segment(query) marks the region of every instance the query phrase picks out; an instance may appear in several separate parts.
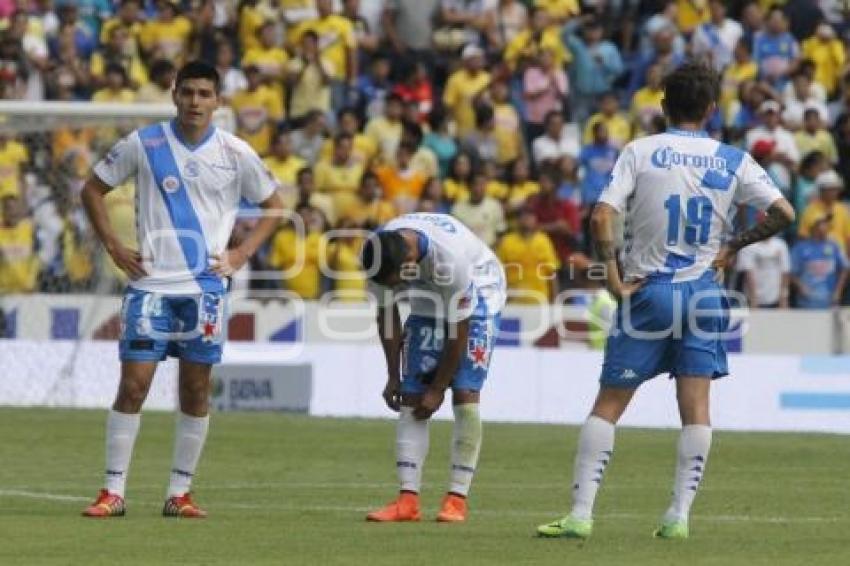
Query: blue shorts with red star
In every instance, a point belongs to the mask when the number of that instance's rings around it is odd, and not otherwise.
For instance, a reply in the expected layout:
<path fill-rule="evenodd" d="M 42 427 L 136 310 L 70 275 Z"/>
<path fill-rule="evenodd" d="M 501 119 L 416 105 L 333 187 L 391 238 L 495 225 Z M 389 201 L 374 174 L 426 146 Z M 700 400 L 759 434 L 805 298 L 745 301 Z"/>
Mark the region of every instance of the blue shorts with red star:
<path fill-rule="evenodd" d="M 402 373 L 402 394 L 423 394 L 435 377 L 437 366 L 440 360 L 448 331 L 448 327 L 446 321 L 418 315 L 409 315 L 404 326 Z M 470 323 L 467 347 L 450 387 L 455 390 L 480 391 L 486 379 L 500 318 L 499 314 L 488 314 L 483 306 L 470 317 Z"/>
<path fill-rule="evenodd" d="M 124 297 L 121 314 L 121 337 L 119 341 L 119 356 L 121 361 L 161 361 L 170 356 L 197 363 L 215 364 L 220 362 L 224 343 L 226 339 L 226 294 L 222 292 L 208 292 L 192 295 L 164 295 L 128 287 Z"/>

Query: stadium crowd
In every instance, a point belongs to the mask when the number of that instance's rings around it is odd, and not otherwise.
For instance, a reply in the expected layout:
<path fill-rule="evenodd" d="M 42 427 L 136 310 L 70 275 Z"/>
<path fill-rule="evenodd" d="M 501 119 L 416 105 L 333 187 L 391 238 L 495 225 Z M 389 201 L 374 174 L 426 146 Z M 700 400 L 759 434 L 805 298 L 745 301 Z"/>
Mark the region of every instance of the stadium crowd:
<path fill-rule="evenodd" d="M 710 135 L 751 152 L 797 209 L 799 221 L 791 232 L 742 251 L 731 284 L 747 292 L 752 306 L 826 308 L 842 302 L 850 240 L 850 210 L 842 199 L 850 171 L 850 68 L 845 57 L 850 31 L 850 7 L 837 0 L 735 1 L 701 0 L 445 0 L 0 0 L 0 99 L 167 103 L 177 67 L 195 57 L 215 63 L 222 77 L 222 97 L 236 116 L 237 132 L 263 156 L 297 222 L 287 220 L 250 266 L 255 271 L 287 270 L 303 258 L 304 268 L 280 278 L 250 282 L 251 286 L 287 289 L 308 300 L 335 289 L 362 300 L 366 284 L 358 268 L 359 228 L 372 229 L 399 214 L 413 211 L 451 213 L 468 225 L 507 263 L 510 288 L 553 300 L 560 289 L 592 287 L 587 220 L 623 146 L 634 138 L 666 130 L 661 103 L 664 76 L 688 57 L 703 59 L 723 75 L 720 104 L 708 127 Z M 0 293 L 80 291 L 120 288 L 121 275 L 104 264 L 79 203 L 79 192 L 92 164 L 122 133 L 114 127 L 62 127 L 48 133 L 20 136 L 0 135 Z M 112 220 L 129 242 L 133 239 L 133 188 L 121 187 L 108 196 Z M 237 239 L 253 221 L 248 210 L 232 236 Z M 740 210 L 739 225 L 760 221 L 749 210 Z M 323 276 L 322 263 L 345 275 L 336 279 Z"/>

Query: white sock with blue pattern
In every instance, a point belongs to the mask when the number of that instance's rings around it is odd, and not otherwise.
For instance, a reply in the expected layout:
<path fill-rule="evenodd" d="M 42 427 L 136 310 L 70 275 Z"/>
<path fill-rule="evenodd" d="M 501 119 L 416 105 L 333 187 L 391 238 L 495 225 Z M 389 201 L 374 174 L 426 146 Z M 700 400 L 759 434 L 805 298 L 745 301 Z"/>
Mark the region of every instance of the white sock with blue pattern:
<path fill-rule="evenodd" d="M 673 492 L 671 504 L 664 516 L 664 522 L 687 521 L 690 509 L 703 476 L 711 445 L 712 435 L 712 430 L 710 426 L 702 425 L 685 425 L 681 432 L 677 449 L 678 453 Z"/>
<path fill-rule="evenodd" d="M 575 463 L 574 470 L 572 518 L 583 520 L 590 520 L 596 495 L 602 481 L 603 475 L 613 453 L 615 433 L 615 425 L 601 418 L 591 415 L 585 422 L 581 429 Z"/>

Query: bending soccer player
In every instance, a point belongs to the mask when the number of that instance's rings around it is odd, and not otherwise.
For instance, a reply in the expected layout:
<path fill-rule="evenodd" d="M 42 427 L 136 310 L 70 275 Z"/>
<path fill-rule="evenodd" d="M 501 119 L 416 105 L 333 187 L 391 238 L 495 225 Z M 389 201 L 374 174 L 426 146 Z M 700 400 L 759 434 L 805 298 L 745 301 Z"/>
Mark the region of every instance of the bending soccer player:
<path fill-rule="evenodd" d="M 378 328 L 387 363 L 388 379 L 383 395 L 388 406 L 399 413 L 396 442 L 397 470 L 400 486 L 399 497 L 389 505 L 366 515 L 369 521 L 417 521 L 421 519 L 419 497 L 422 469 L 429 447 L 428 420 L 441 405 L 447 388 L 452 388 L 454 423 L 451 448 L 450 485 L 436 520 L 444 522 L 465 521 L 467 514 L 466 499 L 477 464 L 482 438 L 482 429 L 479 411 L 480 392 L 487 375 L 491 354 L 506 293 L 503 267 L 491 250 L 467 228 L 451 216 L 440 214 L 408 214 L 393 220 L 366 241 L 362 251 L 362 262 L 378 305 Z M 410 301 L 410 313 L 402 329 L 397 301 L 403 297 Z"/>
<path fill-rule="evenodd" d="M 83 204 L 97 234 L 113 261 L 131 278 L 122 303 L 120 349 L 121 373 L 117 396 L 107 419 L 105 485 L 94 503 L 83 512 L 88 517 L 122 516 L 125 512 L 124 492 L 131 455 L 140 424 L 140 412 L 159 362 L 168 355 L 179 358 L 179 405 L 172 468 L 163 516 L 203 517 L 207 514 L 192 501 L 189 488 L 203 448 L 209 424 L 208 407 L 211 366 L 220 361 L 225 336 L 226 312 L 226 279 L 242 266 L 276 227 L 281 206 L 275 184 L 256 153 L 242 140 L 211 125 L 212 114 L 219 104 L 220 78 L 214 66 L 192 61 L 178 72 L 173 93 L 177 119 L 141 128 L 117 143 L 95 167 L 82 193 Z M 138 252 L 119 242 L 108 218 L 103 196 L 131 176 L 135 181 Z M 226 249 L 242 197 L 259 205 L 266 214 L 237 248 Z"/>
<path fill-rule="evenodd" d="M 712 436 L 709 407 L 710 382 L 728 373 L 722 334 L 728 327 L 728 303 L 720 281 L 724 268 L 738 250 L 781 231 L 795 219 L 793 209 L 750 155 L 712 139 L 704 132 L 704 125 L 715 109 L 719 86 L 718 76 L 708 68 L 688 62 L 666 78 L 663 109 L 672 127 L 665 133 L 639 139 L 626 146 L 592 214 L 591 225 L 596 252 L 605 265 L 608 289 L 620 302 L 606 346 L 598 396 L 580 433 L 574 469 L 572 512 L 565 518 L 537 528 L 540 536 L 585 538 L 591 535 L 593 503 L 614 449 L 615 426 L 640 384 L 664 372 L 675 378 L 682 429 L 678 443 L 672 500 L 655 534 L 662 538 L 687 538 L 689 511 L 706 468 Z M 729 227 L 730 210 L 741 203 L 767 211 L 766 220 L 721 245 L 721 237 Z M 625 214 L 625 247 L 622 254 L 623 279 L 615 257 L 613 227 L 618 214 Z"/>

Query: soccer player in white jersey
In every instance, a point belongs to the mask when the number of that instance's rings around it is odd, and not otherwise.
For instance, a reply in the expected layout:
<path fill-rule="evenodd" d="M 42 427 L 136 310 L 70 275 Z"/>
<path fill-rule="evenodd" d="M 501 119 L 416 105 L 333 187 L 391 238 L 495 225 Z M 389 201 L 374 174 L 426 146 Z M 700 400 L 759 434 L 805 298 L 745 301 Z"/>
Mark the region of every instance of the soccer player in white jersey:
<path fill-rule="evenodd" d="M 436 520 L 443 522 L 465 521 L 467 514 L 466 499 L 477 463 L 482 439 L 482 429 L 479 411 L 480 391 L 486 378 L 506 292 L 504 271 L 499 261 L 487 245 L 455 218 L 441 214 L 408 214 L 391 221 L 365 242 L 362 252 L 362 264 L 370 279 L 370 289 L 378 304 L 378 329 L 387 364 L 388 378 L 383 397 L 389 407 L 399 413 L 396 441 L 397 470 L 400 487 L 399 497 L 386 506 L 367 515 L 369 521 L 418 521 L 421 517 L 419 499 L 422 469 L 429 447 L 428 420 L 443 402 L 446 389 L 451 388 L 454 414 L 449 487 Z M 410 304 L 410 313 L 402 329 L 398 301 L 407 299 Z"/>
<path fill-rule="evenodd" d="M 724 267 L 739 249 L 777 233 L 793 221 L 795 213 L 761 167 L 745 152 L 715 141 L 704 132 L 704 124 L 715 109 L 719 81 L 712 69 L 688 62 L 666 78 L 663 109 L 672 127 L 665 133 L 639 139 L 626 146 L 592 214 L 591 225 L 595 250 L 605 265 L 608 289 L 620 302 L 606 346 L 598 396 L 580 433 L 574 469 L 572 510 L 568 516 L 537 528 L 540 536 L 585 538 L 591 535 L 593 502 L 614 449 L 615 426 L 640 384 L 664 372 L 675 378 L 682 429 L 678 443 L 672 500 L 655 534 L 664 538 L 687 538 L 689 511 L 706 466 L 712 437 L 709 409 L 710 381 L 728 374 L 723 334 L 728 325 L 728 302 L 720 282 Z M 730 209 L 743 203 L 768 211 L 764 222 L 722 243 L 721 238 L 728 234 Z M 618 215 L 625 216 L 625 243 L 622 252 L 622 280 L 615 256 L 613 226 Z"/>
<path fill-rule="evenodd" d="M 226 328 L 226 280 L 250 258 L 276 227 L 281 206 L 273 179 L 249 144 L 211 125 L 212 114 L 220 102 L 220 79 L 214 67 L 202 62 L 190 62 L 178 72 L 173 93 L 177 118 L 138 129 L 117 143 L 96 166 L 81 195 L 92 226 L 112 259 L 131 278 L 122 303 L 120 349 L 121 373 L 117 396 L 107 418 L 105 484 L 95 502 L 83 512 L 88 517 L 123 516 L 125 512 L 124 491 L 131 455 L 140 424 L 140 412 L 158 363 L 168 355 L 179 358 L 179 405 L 172 468 L 163 515 L 192 518 L 207 516 L 193 501 L 189 490 L 209 427 L 208 406 L 211 366 L 220 361 Z M 118 239 L 108 219 L 103 196 L 129 178 L 135 179 L 138 251 L 127 248 Z M 235 249 L 227 246 L 242 197 L 257 204 L 266 212 L 251 234 Z"/>

